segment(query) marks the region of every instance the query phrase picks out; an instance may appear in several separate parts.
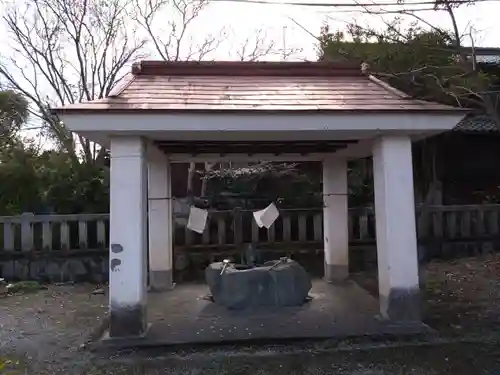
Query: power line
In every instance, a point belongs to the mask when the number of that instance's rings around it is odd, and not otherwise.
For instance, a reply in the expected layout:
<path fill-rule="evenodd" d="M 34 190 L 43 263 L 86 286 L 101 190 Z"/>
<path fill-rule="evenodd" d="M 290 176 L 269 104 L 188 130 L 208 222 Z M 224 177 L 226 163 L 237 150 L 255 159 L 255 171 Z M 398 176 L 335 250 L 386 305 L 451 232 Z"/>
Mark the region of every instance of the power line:
<path fill-rule="evenodd" d="M 410 8 L 402 9 L 382 10 L 384 9 L 378 10 L 369 10 L 369 14 L 379 15 L 388 14 L 400 14 L 404 12 L 410 12 L 433 11 L 447 11 L 444 9 L 437 9 L 433 7 L 425 7 L 420 8 Z M 342 9 L 338 10 L 336 9 L 334 14 L 344 13 L 359 14 L 361 10 L 359 9 Z M 233 1 L 231 0 L 215 0 L 218 1 Z M 494 1 L 500 1 L 496 0 Z"/>
<path fill-rule="evenodd" d="M 317 7 L 364 7 L 396 6 L 401 7 L 417 5 L 442 5 L 433 1 L 421 1 L 398 3 L 400 2 L 361 3 L 336 3 L 296 2 L 268 0 L 214 0 L 220 2 L 251 3 L 269 5 L 289 5 L 294 6 Z M 451 0 L 441 3 L 443 4 L 457 5 L 466 4 L 471 4 L 471 1 L 463 0 Z M 477 0 L 473 3 L 488 2 L 499 2 L 500 0 Z"/>

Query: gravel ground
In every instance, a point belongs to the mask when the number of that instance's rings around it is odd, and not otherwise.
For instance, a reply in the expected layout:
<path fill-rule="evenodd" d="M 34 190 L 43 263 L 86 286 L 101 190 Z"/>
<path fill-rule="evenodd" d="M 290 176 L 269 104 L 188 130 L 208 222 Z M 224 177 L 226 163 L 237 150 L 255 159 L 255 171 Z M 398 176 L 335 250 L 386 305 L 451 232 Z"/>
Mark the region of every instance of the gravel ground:
<path fill-rule="evenodd" d="M 432 263 L 427 267 L 426 320 L 428 324 L 438 329 L 442 333 L 450 335 L 474 334 L 479 335 L 495 333 L 500 333 L 500 253 L 476 258 L 469 258 L 448 262 L 440 262 Z"/>
<path fill-rule="evenodd" d="M 111 362 L 97 359 L 91 368 L 86 369 L 85 374 L 102 375 L 106 374 L 129 375 L 135 374 L 148 375 L 158 374 L 221 375 L 248 375 L 253 374 L 272 375 L 312 374 L 359 375 L 491 375 L 499 368 L 500 351 L 498 345 L 472 344 L 449 344 L 426 346 L 386 347 L 381 346 L 377 348 L 339 351 L 335 350 L 316 350 L 312 348 L 294 348 L 295 352 L 290 352 L 291 347 L 275 347 L 253 351 L 243 347 L 233 348 L 229 351 L 217 351 L 205 350 L 194 354 L 184 353 L 171 354 L 145 352 L 121 354 Z"/>
<path fill-rule="evenodd" d="M 19 360 L 21 364 L 29 364 L 46 369 L 51 372 L 52 367 L 63 370 L 71 362 L 83 366 L 92 359 L 91 355 L 80 350 L 81 346 L 96 334 L 106 316 L 107 306 L 107 297 L 102 294 L 91 294 L 97 287 L 90 285 L 75 285 L 59 286 L 53 285 L 44 290 L 28 293 L 20 292 L 10 296 L 0 297 L 0 360 L 15 362 Z"/>
<path fill-rule="evenodd" d="M 379 375 L 473 375 L 489 374 L 500 365 L 500 345 L 484 343 L 449 343 L 422 345 L 385 342 L 370 343 L 362 340 L 358 343 L 308 343 L 261 347 L 243 346 L 226 346 L 215 348 L 178 349 L 174 351 L 165 348 L 136 351 L 115 352 L 93 351 L 82 348 L 89 338 L 97 335 L 105 317 L 108 301 L 104 294 L 94 294 L 95 286 L 89 285 L 72 286 L 49 286 L 46 290 L 0 297 L 0 374 L 69 374 L 73 375 L 128 374 L 184 374 L 188 375 L 259 374 L 287 375 L 296 374 Z M 489 256 L 481 258 L 429 264 L 427 274 L 428 288 L 425 294 L 427 301 L 426 321 L 448 337 L 455 338 L 464 336 L 473 337 L 488 335 L 496 340 L 500 319 L 500 256 Z"/>

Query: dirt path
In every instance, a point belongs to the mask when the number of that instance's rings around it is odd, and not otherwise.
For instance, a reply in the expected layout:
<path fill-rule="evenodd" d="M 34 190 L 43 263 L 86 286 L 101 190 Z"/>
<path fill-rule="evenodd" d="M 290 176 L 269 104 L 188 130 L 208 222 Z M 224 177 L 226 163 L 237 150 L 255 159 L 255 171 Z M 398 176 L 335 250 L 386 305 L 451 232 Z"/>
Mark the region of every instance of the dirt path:
<path fill-rule="evenodd" d="M 500 345 L 455 343 L 436 346 L 426 346 L 389 348 L 384 346 L 367 350 L 338 351 L 336 346 L 329 347 L 327 343 L 277 346 L 271 347 L 220 347 L 216 349 L 178 350 L 174 352 L 164 349 L 120 353 L 82 350 L 81 346 L 103 321 L 107 308 L 107 295 L 93 293 L 95 286 L 80 285 L 76 286 L 51 286 L 46 290 L 0 298 L 0 374 L 6 374 L 6 368 L 15 369 L 18 373 L 39 374 L 83 374 L 88 375 L 111 374 L 209 374 L 270 374 L 276 375 L 307 374 L 371 375 L 473 375 L 489 374 L 500 365 Z M 490 256 L 479 259 L 466 259 L 454 262 L 429 264 L 427 274 L 428 286 L 425 295 L 427 302 L 426 321 L 448 337 L 492 335 L 500 336 L 500 256 Z"/>

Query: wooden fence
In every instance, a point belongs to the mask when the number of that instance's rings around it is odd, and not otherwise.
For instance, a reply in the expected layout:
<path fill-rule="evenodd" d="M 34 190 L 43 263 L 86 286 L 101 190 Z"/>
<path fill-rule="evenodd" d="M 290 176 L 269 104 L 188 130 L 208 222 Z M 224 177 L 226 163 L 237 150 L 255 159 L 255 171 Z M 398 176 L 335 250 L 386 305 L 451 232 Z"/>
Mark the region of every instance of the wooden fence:
<path fill-rule="evenodd" d="M 186 216 L 175 216 L 175 250 L 195 252 L 208 250 L 221 251 L 237 248 L 242 244 L 251 242 L 265 248 L 321 248 L 323 239 L 322 209 L 293 209 L 281 210 L 279 219 L 268 229 L 257 227 L 250 211 L 236 209 L 231 211 L 210 211 L 207 228 L 202 236 L 185 228 Z M 47 215 L 39 215 L 25 214 L 20 216 L 8 217 L 0 217 L 0 255 L 21 254 L 28 252 L 67 252 L 72 253 L 106 251 L 108 244 L 109 214 Z M 419 241 L 453 241 L 494 240 L 500 238 L 500 205 L 469 205 L 453 206 L 429 206 L 417 208 L 417 228 Z M 349 235 L 352 246 L 369 244 L 373 245 L 375 238 L 375 223 L 374 210 L 370 208 L 349 209 Z"/>

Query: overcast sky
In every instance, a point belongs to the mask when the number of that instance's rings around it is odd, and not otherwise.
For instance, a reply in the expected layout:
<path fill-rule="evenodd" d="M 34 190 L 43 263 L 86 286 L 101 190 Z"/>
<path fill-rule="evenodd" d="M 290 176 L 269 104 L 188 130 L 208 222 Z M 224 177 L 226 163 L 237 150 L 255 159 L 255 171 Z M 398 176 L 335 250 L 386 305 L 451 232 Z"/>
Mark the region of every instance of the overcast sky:
<path fill-rule="evenodd" d="M 291 18 L 313 34 L 317 35 L 323 23 L 328 22 L 332 29 L 342 29 L 346 23 L 355 19 L 359 22 L 366 22 L 373 26 L 384 25 L 379 16 L 370 16 L 357 12 L 346 13 L 345 10 L 352 10 L 352 8 L 323 8 L 283 5 L 245 4 L 240 3 L 216 1 L 211 4 L 197 22 L 196 26 L 200 36 L 207 30 L 213 31 L 224 23 L 238 30 L 238 35 L 247 35 L 257 28 L 264 28 L 267 32 L 267 37 L 279 44 L 283 44 L 283 35 L 287 45 L 297 48 L 302 48 L 303 52 L 298 57 L 307 58 L 313 61 L 316 57 L 315 39 L 289 19 Z M 468 31 L 472 25 L 477 45 L 491 47 L 500 47 L 500 1 L 495 2 L 485 2 L 470 6 L 463 6 L 456 10 L 456 16 L 460 31 Z M 417 14 L 430 23 L 451 29 L 451 20 L 446 12 L 425 11 Z M 223 59 L 229 55 L 225 47 L 218 51 L 217 57 Z M 470 40 L 464 39 L 464 45 L 470 45 Z M 361 1 L 366 4 L 371 1 Z M 350 2 L 343 0 L 338 2 Z M 408 17 L 408 21 L 413 19 Z"/>
<path fill-rule="evenodd" d="M 312 60 L 316 59 L 315 40 L 304 29 L 315 35 L 319 34 L 320 27 L 326 22 L 334 29 L 343 29 L 346 23 L 354 19 L 362 23 L 368 23 L 372 26 L 383 25 L 380 16 L 366 15 L 352 8 L 330 7 L 314 7 L 283 5 L 254 4 L 250 3 L 213 0 L 192 24 L 189 34 L 200 41 L 209 33 L 216 34 L 223 28 L 231 30 L 228 42 L 219 48 L 214 57 L 220 59 L 226 59 L 235 57 L 231 50 L 235 48 L 258 29 L 262 29 L 268 41 L 273 41 L 279 46 L 284 45 L 303 50 L 296 58 L 306 58 Z M 460 31 L 469 30 L 473 25 L 477 46 L 500 47 L 500 0 L 484 2 L 469 6 L 462 6 L 455 11 Z M 445 11 L 426 11 L 416 13 L 431 24 L 451 28 L 450 18 Z M 4 46 L 7 41 L 4 27 L 0 24 L 0 45 Z M 315 0 L 314 2 L 345 2 L 360 3 L 356 0 Z M 372 0 L 362 0 L 361 3 L 370 3 Z M 464 45 L 470 44 L 470 40 L 465 39 Z M 383 2 L 396 2 L 396 0 L 384 0 Z M 270 56 L 270 60 L 280 58 Z M 414 18 L 407 17 L 408 22 Z M 302 26 L 300 28 L 292 19 Z M 385 16 L 386 20 L 393 16 Z M 164 18 L 168 20 L 167 13 Z M 397 9 L 391 6 L 391 10 Z M 3 48 L 2 53 L 7 52 Z"/>
<path fill-rule="evenodd" d="M 236 58 L 234 50 L 239 48 L 246 38 L 252 39 L 257 30 L 261 30 L 260 36 L 265 38 L 265 43 L 273 42 L 279 47 L 292 48 L 298 50 L 291 59 L 300 59 L 315 60 L 317 56 L 315 39 L 311 34 L 318 35 L 322 25 L 327 22 L 332 30 L 344 28 L 347 22 L 355 20 L 359 23 L 368 24 L 373 27 L 384 27 L 380 16 L 367 15 L 352 8 L 328 7 L 314 7 L 283 5 L 254 4 L 239 2 L 219 1 L 215 0 L 211 2 L 191 25 L 189 36 L 201 43 L 207 34 L 218 34 L 223 27 L 229 31 L 227 39 L 210 58 L 224 60 Z M 455 11 L 460 31 L 465 32 L 472 30 L 475 36 L 476 46 L 495 47 L 500 47 L 500 24 L 498 16 L 500 12 L 500 0 L 488 2 L 484 2 L 469 6 L 462 6 Z M 451 28 L 451 22 L 447 12 L 427 11 L 417 13 L 428 22 L 441 27 Z M 3 55 L 8 54 L 8 41 L 5 29 L 0 24 L 0 43 Z M 470 39 L 463 39 L 463 45 L 470 45 Z M 337 2 L 351 2 L 356 3 L 356 0 L 337 0 Z M 265 58 L 272 60 L 280 59 L 275 55 Z M 371 0 L 360 0 L 366 4 Z M 415 19 L 407 17 L 408 22 Z M 387 20 L 394 16 L 385 16 Z M 29 131 L 28 135 L 35 134 Z M 396 0 L 383 0 L 387 2 Z"/>

